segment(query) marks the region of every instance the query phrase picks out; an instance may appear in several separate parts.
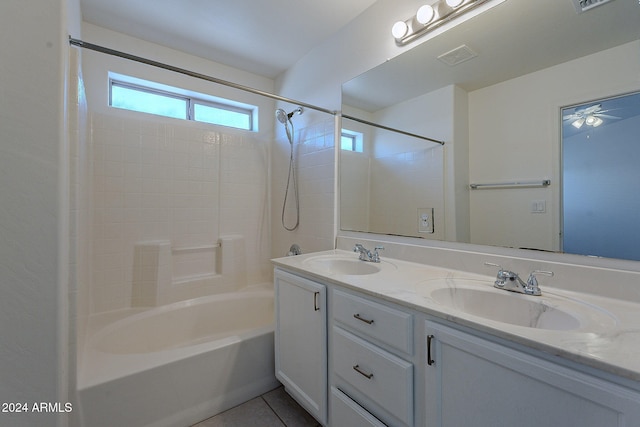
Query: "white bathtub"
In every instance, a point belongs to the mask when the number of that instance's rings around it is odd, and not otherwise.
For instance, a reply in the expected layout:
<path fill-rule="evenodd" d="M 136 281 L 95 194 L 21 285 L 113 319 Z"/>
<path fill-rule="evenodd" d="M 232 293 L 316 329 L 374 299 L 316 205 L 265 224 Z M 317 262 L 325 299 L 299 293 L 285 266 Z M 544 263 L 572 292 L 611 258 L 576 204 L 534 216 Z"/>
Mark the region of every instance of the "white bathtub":
<path fill-rule="evenodd" d="M 257 396 L 278 386 L 274 373 L 273 327 L 273 291 L 262 289 L 210 296 L 145 310 L 133 309 L 117 313 L 118 320 L 113 320 L 114 314 L 102 315 L 96 318 L 81 361 L 78 383 L 78 396 L 83 426 L 89 427 L 188 426 Z"/>

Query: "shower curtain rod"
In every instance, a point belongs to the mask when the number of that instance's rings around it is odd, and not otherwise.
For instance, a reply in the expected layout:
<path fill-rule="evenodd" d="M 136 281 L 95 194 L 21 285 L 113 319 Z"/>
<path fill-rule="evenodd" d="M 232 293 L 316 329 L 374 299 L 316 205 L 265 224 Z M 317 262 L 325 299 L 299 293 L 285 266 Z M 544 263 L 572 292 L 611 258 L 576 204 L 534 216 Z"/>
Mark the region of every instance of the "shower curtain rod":
<path fill-rule="evenodd" d="M 361 123 L 382 129 L 398 133 L 420 139 L 435 143 L 442 145 L 445 145 L 445 142 L 420 135 L 411 133 L 382 125 L 355 117 L 344 114 L 342 114 L 341 117 Z"/>
<path fill-rule="evenodd" d="M 263 96 L 276 100 L 297 105 L 336 116 L 338 112 L 314 105 L 281 96 L 228 81 L 167 64 L 157 61 L 134 55 L 102 46 L 76 39 L 69 36 L 69 41 L 70 45 L 79 47 L 137 62 L 163 69 L 207 81 Z M 441 141 L 389 127 L 347 115 L 342 114 L 341 117 L 386 130 L 444 145 L 445 143 Z"/>
<path fill-rule="evenodd" d="M 338 112 L 321 107 L 291 99 L 253 88 L 192 71 L 138 56 L 119 51 L 73 38 L 70 35 L 69 40 L 70 45 L 91 50 L 126 59 L 178 73 L 203 80 L 263 96 L 276 100 L 297 105 L 336 116 Z"/>

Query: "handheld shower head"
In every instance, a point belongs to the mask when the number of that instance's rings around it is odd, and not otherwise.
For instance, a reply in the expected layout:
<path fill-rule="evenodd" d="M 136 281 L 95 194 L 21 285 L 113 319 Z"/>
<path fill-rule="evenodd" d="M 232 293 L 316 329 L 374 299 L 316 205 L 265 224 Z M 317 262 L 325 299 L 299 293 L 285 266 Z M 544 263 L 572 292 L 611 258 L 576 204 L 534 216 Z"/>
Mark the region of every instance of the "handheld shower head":
<path fill-rule="evenodd" d="M 286 124 L 288 120 L 290 120 L 293 115 L 296 114 L 302 114 L 303 110 L 303 107 L 299 107 L 289 113 L 286 113 L 286 111 L 280 108 L 276 110 L 275 114 L 278 121 L 283 124 Z"/>
<path fill-rule="evenodd" d="M 286 112 L 282 109 L 277 109 L 275 113 L 278 121 L 283 124 L 287 124 L 286 123 L 289 117 L 288 116 Z"/>

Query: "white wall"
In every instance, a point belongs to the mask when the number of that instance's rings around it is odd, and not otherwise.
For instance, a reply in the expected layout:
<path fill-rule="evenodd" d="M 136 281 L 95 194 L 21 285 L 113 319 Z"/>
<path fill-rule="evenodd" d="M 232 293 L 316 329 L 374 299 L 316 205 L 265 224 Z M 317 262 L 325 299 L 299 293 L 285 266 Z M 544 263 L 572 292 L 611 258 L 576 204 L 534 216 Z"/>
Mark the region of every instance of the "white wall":
<path fill-rule="evenodd" d="M 137 305 L 153 305 L 154 295 L 134 285 L 138 265 L 134 263 L 135 244 L 152 241 L 168 241 L 173 248 L 201 248 L 171 254 L 171 283 L 156 295 L 164 302 L 231 290 L 234 284 L 214 276 L 222 271 L 218 249 L 202 248 L 215 245 L 222 236 L 244 235 L 244 255 L 241 260 L 249 285 L 268 281 L 271 276 L 268 181 L 269 169 L 268 156 L 274 123 L 274 101 L 268 98 L 108 55 L 84 50 L 83 67 L 92 122 L 93 178 L 93 247 L 91 291 L 91 312 L 102 312 Z M 258 133 L 122 110 L 108 106 L 108 72 L 130 76 L 198 93 L 230 99 L 259 107 Z M 273 92 L 273 81 L 268 79 L 85 23 L 84 36 L 87 41 L 269 92 Z"/>
<path fill-rule="evenodd" d="M 67 39 L 68 11 L 75 17 L 74 3 L 62 0 L 46 2 L 28 2 L 7 0 L 0 3 L 0 88 L 2 93 L 0 110 L 0 218 L 0 402 L 67 402 L 68 336 L 68 213 L 68 156 L 65 131 L 65 88 L 68 47 Z M 0 424 L 15 426 L 46 426 L 66 424 L 66 416 L 48 413 L 9 414 L 0 412 Z"/>
<path fill-rule="evenodd" d="M 482 183 L 551 179 L 551 187 L 539 189 L 477 190 L 471 192 L 471 243 L 552 250 L 559 250 L 559 164 L 560 138 L 559 121 L 560 107 L 640 89 L 640 63 L 638 59 L 639 41 L 627 44 L 469 93 L 470 169 L 470 182 Z M 542 214 L 529 212 L 532 200 L 546 200 L 546 212 Z"/>

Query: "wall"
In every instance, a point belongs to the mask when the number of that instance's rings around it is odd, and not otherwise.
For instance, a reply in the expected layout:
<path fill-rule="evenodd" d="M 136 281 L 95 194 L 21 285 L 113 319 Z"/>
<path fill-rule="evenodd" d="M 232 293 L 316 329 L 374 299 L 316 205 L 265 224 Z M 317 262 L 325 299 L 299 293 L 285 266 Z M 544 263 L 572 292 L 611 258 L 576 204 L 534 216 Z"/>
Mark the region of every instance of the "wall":
<path fill-rule="evenodd" d="M 412 0 L 379 0 L 340 31 L 312 50 L 276 80 L 276 88 L 279 94 L 335 110 L 341 110 L 341 84 L 417 45 L 425 42 L 448 28 L 444 25 L 437 30 L 407 46 L 397 46 L 389 30 L 397 20 L 404 20 L 413 14 L 420 4 Z M 462 241 L 468 241 L 468 222 L 467 195 L 464 188 L 466 184 L 466 165 L 462 154 L 456 161 L 451 154 L 444 154 L 448 172 L 445 203 L 453 214 L 445 226 L 447 235 L 452 236 L 458 234 Z M 458 142 L 466 138 L 466 131 L 464 126 L 454 124 L 453 129 L 448 130 Z M 463 109 L 467 99 L 460 97 L 456 87 L 452 108 Z M 318 249 L 329 249 L 333 247 L 333 239 L 320 238 L 320 240 L 327 243 Z M 285 233 L 274 228 L 274 240 L 286 240 L 277 236 Z M 461 144 L 450 148 L 466 152 L 466 144 Z M 334 213 L 334 234 L 337 234 L 337 212 Z M 284 248 L 279 247 L 274 250 L 274 256 L 279 256 Z M 457 199 L 461 208 L 457 212 L 453 207 Z M 336 187 L 336 178 L 327 173 L 326 179 L 332 179 Z M 277 189 L 281 182 L 273 181 L 272 187 Z M 338 206 L 334 199 L 332 206 L 335 212 Z"/>
<path fill-rule="evenodd" d="M 68 367 L 68 287 L 67 282 L 69 265 L 68 242 L 68 164 L 65 129 L 65 88 L 68 47 L 66 39 L 69 7 L 66 1 L 30 2 L 7 0 L 0 3 L 0 87 L 1 96 L 0 111 L 0 229 L 0 402 L 68 402 L 67 371 Z M 18 414 L 0 413 L 0 424 L 15 426 L 39 426 L 66 425 L 67 420 L 64 414 L 38 413 Z"/>
<path fill-rule="evenodd" d="M 290 151 L 291 147 L 287 138 L 282 132 L 284 128 L 280 123 L 277 136 L 272 146 L 271 161 L 272 170 L 271 183 L 271 222 L 272 238 L 271 253 L 272 257 L 279 257 L 287 254 L 291 245 L 296 242 L 305 253 L 331 248 L 333 244 L 334 204 L 334 119 L 326 114 L 314 112 L 308 109 L 301 115 L 297 115 L 292 118 L 295 127 L 294 138 L 294 157 L 299 193 L 299 227 L 293 231 L 286 231 L 282 224 L 282 212 L 289 169 Z M 285 215 L 285 223 L 289 229 L 296 224 L 296 209 L 292 180 L 289 185 Z M 294 109 L 290 106 L 284 106 L 287 112 Z"/>
<path fill-rule="evenodd" d="M 110 114 L 94 113 L 92 117 L 94 185 L 93 236 L 92 312 L 102 312 L 137 305 L 155 305 L 152 295 L 164 301 L 200 296 L 235 289 L 237 284 L 196 280 L 212 278 L 223 271 L 219 261 L 221 248 L 213 248 L 224 236 L 239 235 L 244 236 L 245 266 L 248 283 L 260 283 L 268 280 L 267 194 L 267 143 L 260 135 L 244 131 L 236 131 L 219 126 L 168 119 L 136 112 L 114 111 Z M 135 287 L 138 271 L 151 266 L 146 262 L 136 264 L 136 245 L 160 241 L 170 242 L 170 281 L 158 293 Z"/>
<path fill-rule="evenodd" d="M 81 68 L 81 51 L 72 48 L 69 52 L 69 63 L 67 93 L 68 115 L 67 123 L 69 140 L 69 197 L 70 201 L 69 224 L 69 307 L 70 326 L 69 331 L 69 382 L 71 391 L 75 391 L 77 361 L 84 345 L 88 318 L 90 297 L 88 287 L 78 285 L 89 283 L 91 278 L 92 230 L 91 218 L 92 172 L 92 160 L 90 147 L 89 120 Z M 79 416 L 78 411 L 72 413 L 73 417 Z M 75 404 L 75 394 L 71 394 L 72 398 Z"/>
<path fill-rule="evenodd" d="M 269 262 L 270 240 L 267 178 L 269 174 L 268 153 L 274 119 L 274 102 L 270 99 L 97 53 L 84 51 L 83 63 L 93 130 L 93 269 L 91 285 L 91 312 L 102 312 L 137 305 L 149 305 L 235 289 L 234 285 L 214 276 L 222 272 L 219 248 L 213 248 L 221 238 L 228 236 L 244 236 L 243 256 L 239 257 L 245 271 L 246 284 L 269 281 L 271 268 Z M 250 132 L 206 124 L 166 118 L 107 107 L 107 85 L 109 71 L 206 94 L 227 98 L 259 106 L 258 132 Z M 87 39 L 95 43 L 160 60 L 172 65 L 264 90 L 271 90 L 272 81 L 243 72 L 233 72 L 230 68 L 87 24 L 85 30 Z M 169 257 L 170 285 L 161 289 L 162 295 L 150 294 L 144 281 L 146 264 L 136 262 L 136 245 L 140 251 L 143 243 L 168 241 L 173 250 Z"/>
<path fill-rule="evenodd" d="M 559 116 L 561 107 L 639 89 L 640 62 L 637 57 L 640 43 L 637 41 L 469 93 L 470 141 L 470 182 L 494 182 L 551 179 L 552 185 L 547 189 L 476 190 L 471 192 L 471 243 L 552 250 L 559 250 L 559 138 Z M 534 200 L 546 200 L 546 214 L 530 213 L 530 203 Z"/>
<path fill-rule="evenodd" d="M 427 142 L 421 141 L 414 143 L 421 146 L 427 156 L 420 159 L 411 159 L 422 175 L 417 179 L 410 179 L 399 189 L 406 194 L 405 200 L 397 206 L 406 208 L 402 212 L 396 211 L 393 216 L 403 218 L 399 223 L 404 229 L 391 228 L 396 234 L 407 235 L 416 235 L 415 230 L 417 208 L 434 207 L 434 234 L 419 237 L 440 240 L 452 240 L 456 235 L 464 237 L 467 233 L 468 226 L 464 216 L 468 210 L 466 199 L 469 193 L 466 187 L 467 179 L 467 166 L 466 162 L 468 142 L 466 133 L 459 132 L 456 113 L 461 111 L 463 120 L 466 107 L 466 93 L 456 86 L 450 86 L 424 94 L 374 113 L 374 121 L 414 133 L 446 142 L 443 147 Z M 389 194 L 391 189 L 387 188 L 384 193 Z M 458 217 L 462 214 L 462 220 Z"/>

